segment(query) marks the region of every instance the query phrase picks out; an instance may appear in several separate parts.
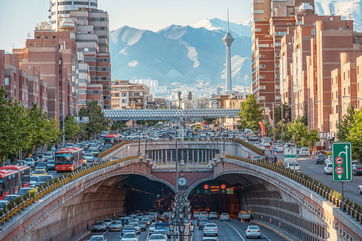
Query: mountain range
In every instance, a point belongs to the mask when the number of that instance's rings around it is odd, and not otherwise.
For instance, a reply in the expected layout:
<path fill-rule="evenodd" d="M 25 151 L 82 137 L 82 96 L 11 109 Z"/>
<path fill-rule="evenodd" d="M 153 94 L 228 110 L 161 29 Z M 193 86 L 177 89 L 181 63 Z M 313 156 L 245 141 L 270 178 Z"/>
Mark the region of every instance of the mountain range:
<path fill-rule="evenodd" d="M 110 49 L 112 56 L 112 79 L 124 79 L 139 83 L 145 83 L 152 86 L 158 94 L 168 94 L 172 91 L 192 91 L 197 95 L 209 94 L 218 86 L 222 86 L 226 77 L 225 72 L 225 65 L 226 49 L 222 39 L 226 32 L 227 22 L 219 19 L 208 19 L 192 26 L 186 26 L 172 25 L 156 32 L 138 29 L 126 26 L 110 32 Z M 251 65 L 251 49 L 250 24 L 237 24 L 231 23 L 230 31 L 235 39 L 232 48 L 233 85 L 240 88 L 250 85 Z"/>
<path fill-rule="evenodd" d="M 110 32 L 110 49 L 112 57 L 112 79 L 130 80 L 133 82 L 146 84 L 151 87 L 156 95 L 168 95 L 172 92 L 181 91 L 186 92 L 191 91 L 196 95 L 202 96 L 214 93 L 217 87 L 222 87 L 226 78 L 225 69 L 225 46 L 222 40 L 228 28 L 227 22 L 217 18 L 203 20 L 191 26 L 171 25 L 157 32 L 125 26 Z M 229 29 L 235 39 L 232 48 L 232 72 L 234 89 L 242 90 L 250 87 L 251 71 L 251 21 L 237 23 L 230 23 Z M 320 15 L 341 15 L 345 19 L 354 19 L 355 31 L 362 31 L 362 0 L 315 0 L 316 13 Z"/>

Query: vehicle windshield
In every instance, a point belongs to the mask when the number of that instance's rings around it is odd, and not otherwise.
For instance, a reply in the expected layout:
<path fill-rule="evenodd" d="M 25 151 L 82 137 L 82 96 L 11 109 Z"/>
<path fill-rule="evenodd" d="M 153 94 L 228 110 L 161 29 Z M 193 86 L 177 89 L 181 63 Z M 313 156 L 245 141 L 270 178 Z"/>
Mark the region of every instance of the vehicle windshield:
<path fill-rule="evenodd" d="M 34 174 L 43 174 L 44 172 L 44 170 L 36 170 L 35 169 Z"/>
<path fill-rule="evenodd" d="M 56 164 L 72 164 L 72 160 L 73 156 L 70 154 L 56 154 L 55 159 Z"/>
<path fill-rule="evenodd" d="M 136 238 L 136 235 L 133 233 L 125 233 L 122 238 Z"/>
<path fill-rule="evenodd" d="M 25 194 L 31 190 L 31 188 L 21 188 L 18 192 L 19 195 L 21 195 Z"/>
<path fill-rule="evenodd" d="M 89 240 L 92 241 L 104 241 L 104 238 L 102 237 L 93 237 Z"/>
<path fill-rule="evenodd" d="M 164 239 L 164 236 L 161 234 L 153 234 L 150 236 L 150 240 L 154 239 L 158 240 L 156 239 Z"/>
<path fill-rule="evenodd" d="M 40 176 L 38 179 L 39 182 L 44 181 L 46 181 L 52 179 L 52 177 L 50 176 Z"/>
<path fill-rule="evenodd" d="M 37 182 L 38 181 L 38 177 L 34 176 L 31 176 L 30 178 L 30 182 L 31 181 Z"/>
<path fill-rule="evenodd" d="M 248 229 L 251 230 L 258 230 L 261 229 L 257 226 L 249 226 Z"/>
<path fill-rule="evenodd" d="M 206 227 L 217 227 L 216 224 L 207 224 Z"/>

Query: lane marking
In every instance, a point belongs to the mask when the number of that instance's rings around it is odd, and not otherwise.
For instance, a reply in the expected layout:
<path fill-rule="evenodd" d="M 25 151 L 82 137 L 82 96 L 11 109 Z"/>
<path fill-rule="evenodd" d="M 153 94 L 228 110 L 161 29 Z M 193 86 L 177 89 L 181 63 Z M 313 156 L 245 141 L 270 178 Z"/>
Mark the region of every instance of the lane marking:
<path fill-rule="evenodd" d="M 270 241 L 272 240 L 270 239 L 263 233 L 262 232 L 262 236 L 265 236 L 263 237 Z"/>
<path fill-rule="evenodd" d="M 230 227 L 234 229 L 239 236 L 240 236 L 243 241 L 246 241 L 239 231 L 232 225 L 229 223 L 225 222 L 225 224 L 229 225 Z"/>

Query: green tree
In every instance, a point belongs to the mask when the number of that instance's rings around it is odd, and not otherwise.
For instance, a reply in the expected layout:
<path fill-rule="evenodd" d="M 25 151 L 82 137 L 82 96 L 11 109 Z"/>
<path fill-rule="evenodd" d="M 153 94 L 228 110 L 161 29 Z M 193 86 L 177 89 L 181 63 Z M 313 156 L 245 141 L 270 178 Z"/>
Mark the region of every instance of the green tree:
<path fill-rule="evenodd" d="M 48 134 L 48 145 L 52 145 L 56 143 L 60 140 L 61 134 L 62 134 L 60 129 L 59 128 L 59 122 L 55 119 L 53 118 L 49 120 L 48 121 L 45 129 Z"/>
<path fill-rule="evenodd" d="M 70 115 L 65 118 L 65 124 L 64 128 L 65 136 L 66 140 L 73 141 L 75 140 L 78 135 L 80 131 L 80 127 L 73 116 Z"/>
<path fill-rule="evenodd" d="M 85 138 L 89 139 L 95 136 L 95 135 L 108 128 L 109 120 L 105 118 L 103 114 L 102 109 L 97 103 L 96 101 L 92 101 L 92 102 L 87 103 L 87 106 L 79 111 L 79 116 L 82 117 L 89 117 L 89 123 L 79 125 L 81 129 L 80 133 L 83 138 Z"/>
<path fill-rule="evenodd" d="M 296 120 L 296 121 L 287 124 L 287 131 L 293 142 L 294 143 L 301 146 L 303 138 L 307 138 L 306 137 L 308 134 L 308 129 L 306 125 L 301 121 L 300 120 Z"/>
<path fill-rule="evenodd" d="M 283 110 L 283 123 L 287 123 L 291 122 L 291 107 L 289 105 L 285 104 L 283 104 L 283 109 L 281 105 L 276 106 L 275 109 L 275 121 L 277 124 L 280 120 L 281 122 L 282 112 Z"/>
<path fill-rule="evenodd" d="M 28 110 L 23 107 L 17 102 L 11 100 L 5 99 L 5 91 L 2 89 L 0 89 L 0 152 L 0 160 L 3 161 L 12 156 L 16 156 L 20 150 L 29 150 L 31 147 L 31 132 L 32 134 L 30 120 L 28 113 Z"/>
<path fill-rule="evenodd" d="M 339 141 L 346 141 L 348 136 L 349 131 L 351 128 L 353 124 L 355 116 L 356 111 L 355 110 L 353 107 L 354 106 L 352 106 L 348 108 L 347 113 L 343 118 L 341 122 L 337 125 L 338 130 L 337 137 Z"/>
<path fill-rule="evenodd" d="M 125 128 L 127 121 L 113 121 L 111 126 L 111 130 L 113 131 L 120 132 Z"/>
<path fill-rule="evenodd" d="M 247 128 L 251 129 L 255 131 L 259 129 L 259 121 L 263 121 L 264 117 L 263 114 L 263 110 L 261 106 L 257 101 L 254 95 L 250 94 L 246 99 L 241 105 L 240 112 L 240 128 Z"/>
<path fill-rule="evenodd" d="M 48 131 L 49 120 L 47 119 L 46 115 L 42 113 L 40 109 L 34 104 L 30 110 L 29 109 L 29 114 L 31 129 L 31 148 L 33 153 L 35 150 L 35 148 L 43 146 L 50 143 L 50 139 Z"/>
<path fill-rule="evenodd" d="M 348 131 L 346 140 L 352 143 L 352 153 L 353 159 L 356 159 L 360 161 L 362 160 L 362 109 L 360 109 L 354 114 L 349 131 Z"/>

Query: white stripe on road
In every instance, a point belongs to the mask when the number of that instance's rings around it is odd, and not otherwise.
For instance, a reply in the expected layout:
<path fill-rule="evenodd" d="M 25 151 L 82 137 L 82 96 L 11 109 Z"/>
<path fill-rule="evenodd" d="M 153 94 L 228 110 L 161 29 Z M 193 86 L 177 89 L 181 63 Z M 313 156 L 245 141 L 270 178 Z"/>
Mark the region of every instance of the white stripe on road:
<path fill-rule="evenodd" d="M 271 241 L 271 239 L 269 239 L 265 234 L 261 234 L 268 240 Z"/>
<path fill-rule="evenodd" d="M 239 231 L 232 225 L 226 222 L 224 223 L 226 224 L 233 228 L 238 235 L 240 236 L 243 241 L 246 241 Z"/>

